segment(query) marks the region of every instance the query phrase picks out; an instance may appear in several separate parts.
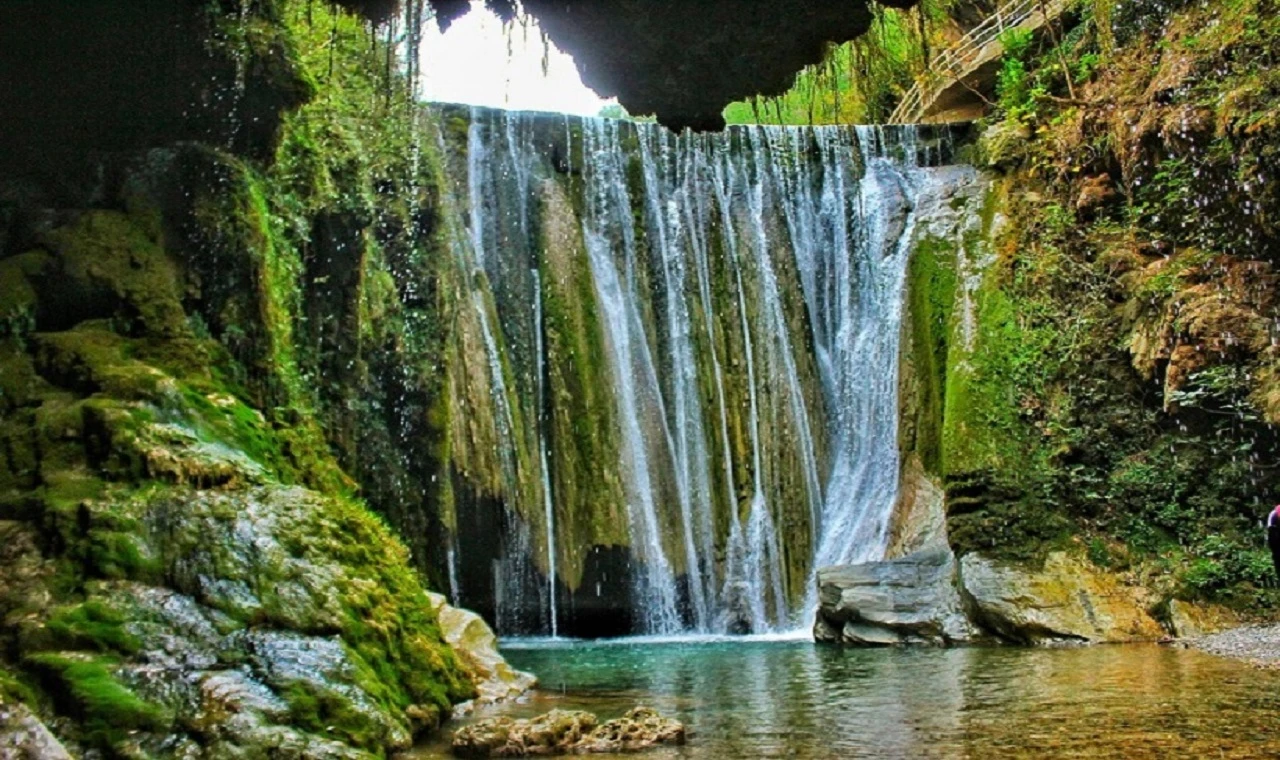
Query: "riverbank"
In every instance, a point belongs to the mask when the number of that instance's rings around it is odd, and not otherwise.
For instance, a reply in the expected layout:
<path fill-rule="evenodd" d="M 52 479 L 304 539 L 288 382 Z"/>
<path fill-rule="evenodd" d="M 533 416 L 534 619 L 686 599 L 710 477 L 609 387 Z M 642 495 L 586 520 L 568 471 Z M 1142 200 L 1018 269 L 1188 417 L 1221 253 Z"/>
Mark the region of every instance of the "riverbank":
<path fill-rule="evenodd" d="M 1191 647 L 1211 654 L 1245 661 L 1257 667 L 1271 669 L 1280 669 L 1280 624 L 1247 626 L 1187 640 L 1185 644 Z"/>
<path fill-rule="evenodd" d="M 452 729 L 490 718 L 526 719 L 554 710 L 583 710 L 609 721 L 641 703 L 685 724 L 689 740 L 683 748 L 655 748 L 644 760 L 715 760 L 739 757 L 922 757 L 940 760 L 969 757 L 1156 759 L 1173 756 L 1246 758 L 1280 757 L 1280 740 L 1265 710 L 1258 710 L 1258 696 L 1280 688 L 1280 673 L 1173 647 L 1138 645 L 1053 648 L 1027 647 L 890 647 L 875 649 L 817 646 L 810 642 L 747 640 L 713 641 L 522 642 L 502 650 L 512 667 L 538 674 L 540 686 L 521 700 L 483 708 L 452 725 Z M 444 760 L 451 757 L 447 731 L 410 751 L 411 760 Z"/>

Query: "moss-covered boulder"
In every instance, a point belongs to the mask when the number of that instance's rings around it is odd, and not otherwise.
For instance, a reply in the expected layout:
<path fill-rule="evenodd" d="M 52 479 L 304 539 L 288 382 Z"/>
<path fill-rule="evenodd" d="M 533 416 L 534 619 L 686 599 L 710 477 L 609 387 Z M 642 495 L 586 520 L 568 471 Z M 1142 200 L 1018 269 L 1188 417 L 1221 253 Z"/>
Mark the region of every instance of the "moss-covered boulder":
<path fill-rule="evenodd" d="M 163 225 L 146 208 L 68 213 L 39 233 L 31 252 L 0 259 L 0 279 L 11 293 L 0 352 L 0 419 L 5 456 L 0 457 L 0 636 L 13 675 L 5 697 L 39 715 L 66 718 L 50 723 L 73 748 L 166 757 L 201 749 L 215 754 L 356 757 L 407 748 L 418 733 L 436 729 L 455 704 L 475 696 L 471 675 L 442 636 L 432 604 L 402 545 L 376 517 L 342 488 L 316 489 L 345 480 L 325 449 L 296 445 L 305 410 L 261 412 L 236 378 L 237 362 L 224 345 L 207 337 L 185 303 L 187 266 L 169 251 Z M 262 321 L 269 343 L 287 347 L 289 338 Z M 256 267 L 267 267 L 271 251 L 258 250 Z"/>

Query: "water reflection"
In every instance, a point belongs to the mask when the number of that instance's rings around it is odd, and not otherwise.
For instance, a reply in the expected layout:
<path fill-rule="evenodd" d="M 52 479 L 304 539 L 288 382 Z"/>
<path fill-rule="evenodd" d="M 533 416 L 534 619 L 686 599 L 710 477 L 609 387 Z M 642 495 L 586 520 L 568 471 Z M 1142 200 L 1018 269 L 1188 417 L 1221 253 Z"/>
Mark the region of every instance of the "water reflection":
<path fill-rule="evenodd" d="M 846 650 L 797 642 L 744 642 L 634 644 L 624 643 L 538 645 L 507 650 L 512 665 L 538 673 L 543 687 L 526 704 L 497 708 L 478 717 L 501 714 L 525 717 L 554 708 L 587 709 L 609 719 L 642 702 L 685 721 L 693 734 L 689 746 L 645 754 L 654 758 L 900 758 L 1052 757 L 1057 758 L 1280 757 L 1280 732 L 1275 731 L 1280 675 L 1194 652 L 1153 646 L 1103 647 L 1061 650 L 992 649 Z M 417 757 L 438 757 L 444 749 L 440 745 L 419 749 Z"/>

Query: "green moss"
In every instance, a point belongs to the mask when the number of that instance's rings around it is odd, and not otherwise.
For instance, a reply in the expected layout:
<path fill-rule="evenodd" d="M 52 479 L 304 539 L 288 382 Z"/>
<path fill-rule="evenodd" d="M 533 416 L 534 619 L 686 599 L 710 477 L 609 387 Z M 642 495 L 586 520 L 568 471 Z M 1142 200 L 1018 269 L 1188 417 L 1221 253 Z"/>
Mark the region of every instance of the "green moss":
<path fill-rule="evenodd" d="M 432 705 L 446 715 L 452 704 L 474 697 L 475 692 L 465 669 L 445 643 L 419 579 L 410 568 L 407 550 L 376 517 L 359 505 L 340 501 L 333 518 L 337 520 L 336 530 L 312 548 L 337 557 L 362 583 L 343 589 L 342 601 L 348 615 L 343 633 L 344 641 L 359 657 L 365 682 L 373 696 L 402 710 L 413 704 Z M 382 688 L 371 688 L 380 681 Z"/>
<path fill-rule="evenodd" d="M 34 706 L 40 702 L 40 696 L 36 689 L 22 676 L 12 671 L 4 664 L 0 662 L 0 705 L 18 703 Z"/>
<path fill-rule="evenodd" d="M 105 296 L 119 300 L 113 316 L 156 336 L 175 338 L 187 336 L 188 329 L 184 311 L 180 302 L 177 271 L 172 261 L 146 231 L 123 213 L 112 211 L 89 211 L 70 224 L 48 233 L 44 242 L 60 263 L 58 288 L 69 292 L 71 298 L 99 299 Z"/>
<path fill-rule="evenodd" d="M 914 361 L 920 408 L 917 413 L 915 449 L 929 474 L 941 475 L 943 464 L 943 437 L 945 392 L 947 385 L 949 344 L 955 339 L 953 317 L 957 295 L 957 261 L 954 246 L 939 238 L 930 238 L 922 242 L 913 252 L 909 263 L 907 291 L 911 357 Z"/>
<path fill-rule="evenodd" d="M 0 261 L 0 338 L 11 336 L 23 336 L 35 328 L 35 310 L 38 299 L 35 289 L 31 285 L 30 278 L 37 276 L 49 265 L 50 257 L 42 251 L 33 251 L 28 253 L 10 257 Z"/>
<path fill-rule="evenodd" d="M 127 579 L 157 582 L 162 578 L 163 566 L 136 529 L 131 531 L 111 530 L 91 530 L 87 537 L 86 565 L 95 576 L 112 579 Z"/>
<path fill-rule="evenodd" d="M 70 653 L 43 653 L 26 656 L 24 662 L 43 676 L 60 710 L 74 714 L 79 720 L 83 738 L 92 746 L 107 748 L 135 730 L 164 730 L 172 724 L 172 717 L 161 707 L 143 699 L 117 679 L 114 672 L 117 661 L 111 657 Z"/>
<path fill-rule="evenodd" d="M 60 608 L 47 619 L 45 625 L 52 638 L 53 648 L 78 650 L 89 649 L 105 652 L 116 652 L 126 654 L 136 653 L 140 647 L 139 640 L 125 629 L 126 618 L 122 613 L 99 600 L 91 600 L 73 606 Z"/>
<path fill-rule="evenodd" d="M 352 708 L 350 700 L 341 694 L 322 689 L 310 682 L 298 682 L 284 689 L 281 696 L 289 706 L 291 721 L 294 725 L 304 730 L 358 747 L 375 748 L 382 744 L 384 730 L 366 714 Z"/>

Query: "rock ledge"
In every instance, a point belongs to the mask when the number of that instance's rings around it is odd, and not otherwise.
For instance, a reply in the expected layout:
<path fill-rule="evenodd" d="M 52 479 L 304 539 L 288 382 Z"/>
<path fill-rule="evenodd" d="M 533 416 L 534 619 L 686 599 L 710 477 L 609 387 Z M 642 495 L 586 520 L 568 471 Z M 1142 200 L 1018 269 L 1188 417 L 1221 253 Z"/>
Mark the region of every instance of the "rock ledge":
<path fill-rule="evenodd" d="M 472 758 L 633 752 L 661 745 L 683 745 L 687 735 L 682 723 L 662 716 L 650 707 L 636 707 L 622 717 L 599 724 L 596 716 L 588 712 L 554 710 L 532 719 L 520 720 L 503 717 L 488 719 L 460 729 L 453 735 L 452 750 L 457 757 Z"/>

